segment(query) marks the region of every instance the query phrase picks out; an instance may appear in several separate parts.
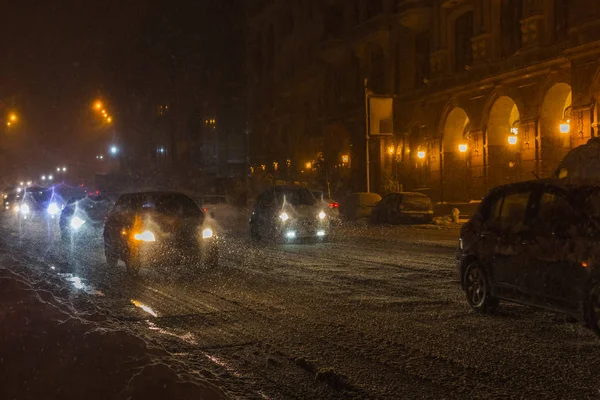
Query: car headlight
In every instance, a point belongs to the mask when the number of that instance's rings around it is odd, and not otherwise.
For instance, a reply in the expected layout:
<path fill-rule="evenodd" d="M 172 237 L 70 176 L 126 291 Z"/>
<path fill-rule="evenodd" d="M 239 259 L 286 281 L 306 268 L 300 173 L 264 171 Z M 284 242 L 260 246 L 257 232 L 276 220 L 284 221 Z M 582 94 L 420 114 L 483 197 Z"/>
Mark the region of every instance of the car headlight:
<path fill-rule="evenodd" d="M 150 242 L 154 242 L 156 241 L 155 236 L 151 231 L 145 231 L 141 233 L 134 234 L 134 239 L 139 241 Z"/>
<path fill-rule="evenodd" d="M 202 237 L 203 239 L 207 239 L 213 237 L 213 230 L 209 228 L 207 228 L 202 231 Z"/>
<path fill-rule="evenodd" d="M 76 230 L 80 228 L 81 226 L 85 224 L 85 220 L 82 219 L 77 216 L 76 216 L 72 218 L 70 224 L 71 227 Z"/>
<path fill-rule="evenodd" d="M 57 204 L 53 202 L 51 203 L 50 203 L 47 209 L 48 214 L 53 215 L 59 214 L 60 210 Z"/>
<path fill-rule="evenodd" d="M 290 218 L 288 214 L 284 212 L 280 214 L 279 217 L 280 218 L 282 222 L 286 222 Z"/>
<path fill-rule="evenodd" d="M 323 220 L 324 219 L 326 218 L 326 213 L 322 211 L 318 214 L 319 219 Z"/>
<path fill-rule="evenodd" d="M 19 207 L 21 208 L 16 210 L 19 211 L 23 214 L 28 214 L 30 211 L 30 207 L 26 204 L 24 204 Z"/>

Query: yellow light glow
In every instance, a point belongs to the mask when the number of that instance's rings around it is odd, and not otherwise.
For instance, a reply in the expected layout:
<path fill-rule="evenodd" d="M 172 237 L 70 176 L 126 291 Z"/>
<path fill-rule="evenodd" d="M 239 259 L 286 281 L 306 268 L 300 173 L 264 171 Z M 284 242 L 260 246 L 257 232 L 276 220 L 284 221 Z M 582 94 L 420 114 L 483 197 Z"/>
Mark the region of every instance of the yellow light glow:
<path fill-rule="evenodd" d="M 517 142 L 517 136 L 512 135 L 508 137 L 508 143 L 511 145 L 515 145 Z"/>
<path fill-rule="evenodd" d="M 112 122 L 112 117 L 108 116 L 110 117 L 107 117 L 107 122 L 110 123 Z"/>
<path fill-rule="evenodd" d="M 425 151 L 418 151 L 417 155 L 419 159 L 424 159 L 426 155 Z"/>
<path fill-rule="evenodd" d="M 10 121 L 8 123 L 7 121 L 7 126 L 10 127 L 12 125 Z"/>
<path fill-rule="evenodd" d="M 458 145 L 458 148 L 461 153 L 463 153 L 467 152 L 468 148 L 468 145 L 464 143 L 462 143 Z"/>
<path fill-rule="evenodd" d="M 564 134 L 565 134 L 570 132 L 570 120 L 564 120 L 560 123 L 559 128 L 560 132 Z"/>
<path fill-rule="evenodd" d="M 342 155 L 342 163 L 348 163 L 349 161 L 349 155 Z"/>
<path fill-rule="evenodd" d="M 17 118 L 16 114 L 12 113 L 13 114 L 10 114 L 9 118 L 11 122 L 15 122 L 17 119 Z"/>
<path fill-rule="evenodd" d="M 393 155 L 395 151 L 395 150 L 394 146 L 389 146 L 388 149 L 388 154 Z"/>
<path fill-rule="evenodd" d="M 103 106 L 103 105 L 101 101 L 96 101 L 94 107 L 96 108 L 94 109 L 101 110 Z"/>
<path fill-rule="evenodd" d="M 310 162 L 306 162 L 305 164 L 305 168 L 309 170 L 312 169 L 312 163 Z"/>
<path fill-rule="evenodd" d="M 132 304 L 141 309 L 147 313 L 155 317 L 157 317 L 158 314 L 150 307 L 139 301 L 132 299 L 131 302 Z"/>

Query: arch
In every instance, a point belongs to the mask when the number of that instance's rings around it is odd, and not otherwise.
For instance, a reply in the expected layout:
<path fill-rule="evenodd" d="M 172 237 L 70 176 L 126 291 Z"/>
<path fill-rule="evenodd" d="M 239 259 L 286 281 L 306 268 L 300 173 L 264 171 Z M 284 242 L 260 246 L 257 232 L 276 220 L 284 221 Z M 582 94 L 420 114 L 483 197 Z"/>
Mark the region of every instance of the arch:
<path fill-rule="evenodd" d="M 486 142 L 488 146 L 507 146 L 507 138 L 513 126 L 520 118 L 520 114 L 518 106 L 512 98 L 508 96 L 500 96 L 495 99 L 487 117 Z"/>
<path fill-rule="evenodd" d="M 552 85 L 546 92 L 540 108 L 540 127 L 541 145 L 542 175 L 548 177 L 571 147 L 573 132 L 577 130 L 575 121 L 571 121 L 571 132 L 561 133 L 559 127 L 561 122 L 565 115 L 565 110 L 571 106 L 572 100 L 572 93 L 571 86 L 567 83 L 559 82 Z"/>
<path fill-rule="evenodd" d="M 453 153 L 458 150 L 458 146 L 463 140 L 463 135 L 466 128 L 469 123 L 469 118 L 466 112 L 461 107 L 455 107 L 446 117 L 444 125 L 442 140 L 442 153 Z"/>

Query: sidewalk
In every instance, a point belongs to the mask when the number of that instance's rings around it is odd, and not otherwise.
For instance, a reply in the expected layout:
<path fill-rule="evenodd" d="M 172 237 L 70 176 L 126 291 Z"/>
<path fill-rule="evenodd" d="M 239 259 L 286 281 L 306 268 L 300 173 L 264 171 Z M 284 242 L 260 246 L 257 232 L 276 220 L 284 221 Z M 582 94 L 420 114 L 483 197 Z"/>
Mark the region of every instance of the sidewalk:
<path fill-rule="evenodd" d="M 224 391 L 198 373 L 192 374 L 189 368 L 164 349 L 139 337 L 92 305 L 87 313 L 77 312 L 68 300 L 55 297 L 53 293 L 70 293 L 67 288 L 54 287 L 51 293 L 48 289 L 57 282 L 48 282 L 36 277 L 36 281 L 5 268 L 0 268 L 0 389 L 3 399 L 223 399 L 228 398 Z"/>

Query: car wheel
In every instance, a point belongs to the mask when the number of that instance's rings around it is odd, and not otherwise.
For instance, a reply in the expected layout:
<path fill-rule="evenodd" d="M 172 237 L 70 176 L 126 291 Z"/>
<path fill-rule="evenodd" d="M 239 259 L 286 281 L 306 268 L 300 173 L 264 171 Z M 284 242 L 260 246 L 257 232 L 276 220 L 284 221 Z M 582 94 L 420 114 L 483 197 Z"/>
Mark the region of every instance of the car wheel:
<path fill-rule="evenodd" d="M 596 335 L 600 337 L 600 283 L 595 283 L 593 286 L 588 298 L 587 311 L 587 322 L 588 326 Z"/>
<path fill-rule="evenodd" d="M 125 262 L 126 269 L 129 274 L 136 275 L 138 274 L 141 267 L 141 261 L 138 255 L 133 254 L 129 254 L 126 259 Z"/>
<path fill-rule="evenodd" d="M 470 263 L 465 270 L 463 281 L 466 298 L 468 303 L 474 311 L 483 314 L 489 314 L 495 312 L 498 306 L 499 301 L 491 295 L 491 289 L 489 281 L 483 268 L 477 263 Z"/>
<path fill-rule="evenodd" d="M 261 237 L 255 224 L 251 224 L 250 227 L 250 231 L 251 239 L 255 242 L 259 242 L 261 239 Z"/>
<path fill-rule="evenodd" d="M 116 267 L 118 263 L 118 256 L 114 250 L 108 246 L 105 246 L 105 254 L 107 265 L 111 268 L 116 268 Z"/>
<path fill-rule="evenodd" d="M 217 246 L 212 246 L 214 247 L 211 247 L 207 255 L 206 262 L 207 267 L 211 268 L 215 268 L 219 266 L 219 250 Z"/>

